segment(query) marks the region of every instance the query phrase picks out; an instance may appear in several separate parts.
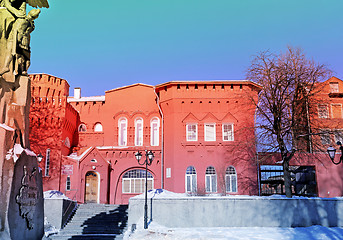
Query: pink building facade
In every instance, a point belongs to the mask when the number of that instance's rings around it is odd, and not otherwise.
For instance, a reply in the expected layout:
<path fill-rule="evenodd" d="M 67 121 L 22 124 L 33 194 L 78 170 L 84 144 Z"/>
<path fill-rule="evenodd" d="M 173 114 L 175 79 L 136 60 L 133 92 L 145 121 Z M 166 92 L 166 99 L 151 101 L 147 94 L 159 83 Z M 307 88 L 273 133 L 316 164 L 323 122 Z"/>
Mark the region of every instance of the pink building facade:
<path fill-rule="evenodd" d="M 273 183 L 279 181 L 278 177 L 268 175 L 268 169 L 262 173 L 261 166 L 277 166 L 278 161 L 275 157 L 262 158 L 256 154 L 255 129 L 255 106 L 252 102 L 257 102 L 260 86 L 250 81 L 240 80 L 224 80 L 222 81 L 173 81 L 154 86 L 143 84 L 136 84 L 106 91 L 104 96 L 83 97 L 79 88 L 74 89 L 74 96 L 70 97 L 65 94 L 65 103 L 60 113 L 69 113 L 63 116 L 64 130 L 58 134 L 50 130 L 52 140 L 54 136 L 57 142 L 63 143 L 67 135 L 71 140 L 69 149 L 65 143 L 57 158 L 51 161 L 50 176 L 46 176 L 44 190 L 59 190 L 72 199 L 82 203 L 87 202 L 118 204 L 127 204 L 130 198 L 145 191 L 145 166 L 139 165 L 134 154 L 142 151 L 144 159 L 146 150 L 153 151 L 154 159 L 149 169 L 148 178 L 148 189 L 161 188 L 174 192 L 195 195 L 259 195 L 266 187 L 268 191 L 274 187 Z M 303 156 L 295 158 L 291 164 L 298 166 L 297 171 L 308 170 L 315 172 L 315 192 L 317 196 L 324 197 L 342 196 L 342 179 L 339 177 L 343 171 L 342 167 L 333 165 L 325 154 L 319 154 L 320 158 L 307 157 L 306 162 Z M 37 123 L 30 133 L 33 138 L 39 133 L 49 134 L 49 129 L 39 128 Z M 49 143 L 43 144 L 34 147 L 47 159 L 45 152 Z M 53 104 L 39 112 L 42 116 L 53 111 Z M 39 166 L 46 172 L 45 160 Z M 268 178 L 267 185 L 262 182 Z"/>

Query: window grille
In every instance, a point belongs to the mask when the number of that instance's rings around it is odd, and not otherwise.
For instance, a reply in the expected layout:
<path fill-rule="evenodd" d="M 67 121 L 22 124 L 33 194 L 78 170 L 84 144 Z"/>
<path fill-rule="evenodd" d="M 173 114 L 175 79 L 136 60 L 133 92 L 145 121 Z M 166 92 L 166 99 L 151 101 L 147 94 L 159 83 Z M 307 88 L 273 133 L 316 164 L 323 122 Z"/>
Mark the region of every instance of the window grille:
<path fill-rule="evenodd" d="M 206 170 L 205 176 L 206 192 L 217 192 L 217 177 L 215 168 L 211 166 L 208 166 Z"/>
<path fill-rule="evenodd" d="M 135 169 L 137 170 L 131 170 L 127 172 L 123 175 L 122 182 L 122 192 L 125 193 L 143 193 L 145 190 L 145 170 Z M 152 175 L 149 171 L 147 177 L 148 178 L 147 185 L 148 190 L 149 190 L 153 189 L 154 185 L 154 180 Z"/>
<path fill-rule="evenodd" d="M 195 168 L 193 166 L 189 166 L 186 170 L 186 176 L 185 174 L 186 180 L 185 178 L 186 186 L 186 192 L 196 192 L 197 190 L 197 177 Z"/>
<path fill-rule="evenodd" d="M 186 131 L 187 141 L 197 141 L 197 124 L 187 124 L 186 127 Z"/>
<path fill-rule="evenodd" d="M 49 176 L 50 160 L 50 149 L 47 149 L 46 151 L 46 155 L 45 170 L 45 176 Z"/>
<path fill-rule="evenodd" d="M 226 192 L 237 192 L 237 176 L 235 168 L 233 166 L 229 166 L 226 170 L 225 180 L 226 182 Z"/>
<path fill-rule="evenodd" d="M 231 124 L 226 123 L 222 125 L 222 129 L 223 141 L 234 141 L 234 135 L 233 128 L 233 124 L 229 123 Z"/>

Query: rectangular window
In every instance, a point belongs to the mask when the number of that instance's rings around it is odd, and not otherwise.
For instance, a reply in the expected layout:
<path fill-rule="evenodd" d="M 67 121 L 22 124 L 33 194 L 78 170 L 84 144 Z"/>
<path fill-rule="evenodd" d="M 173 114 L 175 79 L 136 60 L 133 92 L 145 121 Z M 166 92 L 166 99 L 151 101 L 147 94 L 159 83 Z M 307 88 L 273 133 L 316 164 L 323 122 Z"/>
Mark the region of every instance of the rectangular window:
<path fill-rule="evenodd" d="M 187 124 L 186 127 L 186 135 L 187 141 L 197 141 L 198 136 L 197 131 L 197 124 Z"/>
<path fill-rule="evenodd" d="M 216 133 L 215 124 L 213 123 L 208 123 L 204 125 L 205 139 L 205 141 L 216 141 Z"/>
<path fill-rule="evenodd" d="M 335 118 L 342 118 L 342 108 L 341 104 L 333 104 L 331 105 L 332 113 L 332 117 Z"/>
<path fill-rule="evenodd" d="M 45 176 L 49 176 L 50 159 L 50 149 L 48 149 L 46 150 L 46 154 L 45 169 Z"/>
<path fill-rule="evenodd" d="M 223 141 L 234 141 L 234 135 L 233 128 L 233 124 L 229 123 L 231 124 L 224 124 L 223 123 L 222 128 L 223 134 L 222 132 L 223 137 Z"/>
<path fill-rule="evenodd" d="M 70 176 L 67 176 L 66 183 L 66 191 L 70 191 L 71 187 Z"/>
<path fill-rule="evenodd" d="M 329 114 L 328 113 L 328 109 L 327 105 L 323 104 L 319 104 L 318 107 L 318 117 L 321 118 L 328 118 Z"/>
<path fill-rule="evenodd" d="M 334 134 L 335 139 L 335 143 L 339 142 L 338 141 L 342 143 L 343 143 L 343 130 L 336 130 Z"/>
<path fill-rule="evenodd" d="M 321 144 L 326 145 L 330 145 L 331 143 L 331 137 L 329 133 L 329 130 L 324 130 L 324 129 L 320 131 L 320 134 Z"/>
<path fill-rule="evenodd" d="M 171 178 L 171 168 L 166 168 L 166 178 Z"/>
<path fill-rule="evenodd" d="M 190 175 L 186 175 L 186 192 L 196 192 L 196 175 L 194 175 L 188 174 Z"/>
<path fill-rule="evenodd" d="M 333 93 L 338 93 L 339 91 L 339 86 L 338 82 L 331 82 L 330 85 L 330 92 Z"/>

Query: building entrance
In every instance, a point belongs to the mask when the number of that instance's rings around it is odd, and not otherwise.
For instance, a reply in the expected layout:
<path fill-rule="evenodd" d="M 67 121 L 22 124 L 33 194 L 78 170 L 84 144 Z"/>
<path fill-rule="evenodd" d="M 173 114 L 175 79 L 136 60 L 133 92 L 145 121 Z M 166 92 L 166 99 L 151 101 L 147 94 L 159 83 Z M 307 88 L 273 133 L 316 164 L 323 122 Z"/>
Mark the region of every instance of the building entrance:
<path fill-rule="evenodd" d="M 92 171 L 93 172 L 88 172 L 86 173 L 85 190 L 85 202 L 88 203 L 96 203 L 98 202 L 99 188 L 99 184 L 98 175 L 97 173 Z"/>

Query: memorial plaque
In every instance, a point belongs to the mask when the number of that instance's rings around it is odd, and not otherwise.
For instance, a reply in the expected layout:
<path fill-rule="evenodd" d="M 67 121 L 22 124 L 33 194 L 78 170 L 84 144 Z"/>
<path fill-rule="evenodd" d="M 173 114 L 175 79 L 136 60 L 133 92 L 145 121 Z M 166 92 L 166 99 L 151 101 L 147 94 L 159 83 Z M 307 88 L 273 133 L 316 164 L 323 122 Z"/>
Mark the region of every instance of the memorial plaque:
<path fill-rule="evenodd" d="M 30 156 L 24 150 L 15 164 L 13 179 L 9 204 L 8 215 L 8 220 L 11 239 L 16 240 L 30 239 L 31 240 L 42 239 L 44 232 L 44 204 L 41 172 L 39 172 L 36 156 Z"/>
<path fill-rule="evenodd" d="M 62 165 L 62 175 L 69 175 L 69 176 L 73 174 L 73 165 Z"/>

